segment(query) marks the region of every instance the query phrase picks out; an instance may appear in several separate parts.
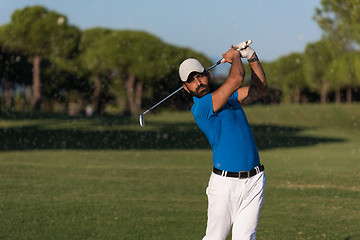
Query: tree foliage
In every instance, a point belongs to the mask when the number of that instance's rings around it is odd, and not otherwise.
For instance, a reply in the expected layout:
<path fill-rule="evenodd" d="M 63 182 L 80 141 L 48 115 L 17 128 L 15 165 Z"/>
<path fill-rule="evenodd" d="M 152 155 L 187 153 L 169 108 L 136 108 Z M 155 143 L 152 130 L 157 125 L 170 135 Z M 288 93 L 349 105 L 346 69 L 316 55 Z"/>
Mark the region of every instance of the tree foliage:
<path fill-rule="evenodd" d="M 33 6 L 31 7 L 26 7 L 23 9 L 17 10 L 12 14 L 10 23 L 3 28 L 2 32 L 4 45 L 8 46 L 13 49 L 25 52 L 27 55 L 32 56 L 38 55 L 43 57 L 56 56 L 66 57 L 76 50 L 80 34 L 78 28 L 73 26 L 68 25 L 67 17 L 54 11 L 50 11 L 41 6 Z"/>
<path fill-rule="evenodd" d="M 83 52 L 81 57 L 83 64 L 89 68 L 93 72 L 96 85 L 98 89 L 94 95 L 97 101 L 105 101 L 98 98 L 105 95 L 99 93 L 103 92 L 106 96 L 109 92 L 109 86 L 116 82 L 116 77 L 121 78 L 123 82 L 123 87 L 126 91 L 129 112 L 134 115 L 139 113 L 145 89 L 145 96 L 152 96 L 161 79 L 161 85 L 172 85 L 167 83 L 170 75 L 174 76 L 178 66 L 184 58 L 180 58 L 192 53 L 193 55 L 200 56 L 201 54 L 185 49 L 178 48 L 165 43 L 160 39 L 155 36 L 143 31 L 93 29 L 84 31 L 81 47 Z M 205 64 L 209 62 L 203 55 L 200 60 L 205 60 Z M 101 104 L 96 105 L 101 108 Z"/>
<path fill-rule="evenodd" d="M 0 26 L 0 76 L 6 80 L 6 89 L 9 90 L 9 81 L 29 85 L 32 81 L 35 104 L 43 98 L 48 102 L 59 101 L 67 106 L 72 102 L 91 103 L 100 114 L 105 112 L 105 108 L 109 102 L 122 106 L 122 110 L 134 115 L 140 113 L 141 108 L 151 106 L 181 86 L 178 74 L 178 67 L 183 60 L 190 57 L 196 58 L 202 62 L 207 69 L 212 63 L 205 55 L 188 48 L 182 48 L 166 43 L 156 36 L 143 31 L 121 30 L 102 28 L 93 28 L 81 31 L 75 26 L 69 25 L 67 17 L 38 5 L 17 10 L 12 14 L 10 23 Z M 292 53 L 281 57 L 271 62 L 262 62 L 269 83 L 270 93 L 283 102 L 300 102 L 306 92 L 314 92 L 320 96 L 322 102 L 326 102 L 330 92 L 334 92 L 339 102 L 341 89 L 346 89 L 347 101 L 351 101 L 352 90 L 360 87 L 360 56 L 356 50 L 356 43 L 360 42 L 359 0 L 340 1 L 336 0 L 322 0 L 322 8 L 317 9 L 314 17 L 326 34 L 320 41 L 309 43 L 303 53 Z M 174 104 L 178 107 L 187 106 L 192 98 L 182 99 L 176 103 L 171 100 L 165 104 Z M 32 72 L 27 61 L 32 64 Z M 279 100 L 270 99 L 271 103 Z"/>
<path fill-rule="evenodd" d="M 307 60 L 305 66 L 306 76 L 309 82 L 311 82 L 314 89 L 316 91 L 320 94 L 322 103 L 326 103 L 329 89 L 329 80 L 327 77 L 327 71 L 330 71 L 330 65 L 335 58 L 341 54 L 343 50 L 340 45 L 336 44 L 332 39 L 323 39 L 323 40 L 313 43 L 308 44 L 305 51 L 305 56 Z"/>
<path fill-rule="evenodd" d="M 360 44 L 360 0 L 322 0 L 321 3 L 322 7 L 316 9 L 316 12 L 314 16 L 319 25 L 327 34 L 331 35 L 336 38 L 342 40 L 345 44 L 349 44 L 353 40 Z"/>
<path fill-rule="evenodd" d="M 278 59 L 272 64 L 272 68 L 271 73 L 274 79 L 270 78 L 278 87 L 278 89 L 281 89 L 282 95 L 282 101 L 287 103 L 294 102 L 298 103 L 300 100 L 300 91 L 310 85 L 308 80 L 305 76 L 304 71 L 304 59 L 303 54 L 299 53 L 293 53 L 288 55 L 283 56 Z"/>
<path fill-rule="evenodd" d="M 29 60 L 33 65 L 33 77 L 34 99 L 34 104 L 36 109 L 40 109 L 41 99 L 41 82 L 40 78 L 41 74 L 40 69 L 40 65 L 43 58 L 52 58 L 57 59 L 65 65 L 66 59 L 71 58 L 73 54 L 75 54 L 78 46 L 78 42 L 80 38 L 80 32 L 78 28 L 68 25 L 66 16 L 48 10 L 41 6 L 33 6 L 18 10 L 16 10 L 11 17 L 11 22 L 0 29 L 0 40 L 4 46 L 14 51 L 19 51 L 29 56 Z"/>

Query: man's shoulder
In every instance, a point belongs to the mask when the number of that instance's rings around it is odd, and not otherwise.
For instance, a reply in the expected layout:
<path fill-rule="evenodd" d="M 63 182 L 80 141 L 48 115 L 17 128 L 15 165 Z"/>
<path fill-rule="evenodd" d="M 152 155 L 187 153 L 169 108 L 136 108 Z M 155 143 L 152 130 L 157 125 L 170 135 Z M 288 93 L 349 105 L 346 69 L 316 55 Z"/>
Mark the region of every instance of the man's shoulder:
<path fill-rule="evenodd" d="M 191 110 L 193 113 L 197 111 L 200 108 L 204 107 L 209 104 L 212 104 L 212 93 L 210 93 L 200 98 L 194 97 L 193 98 L 194 103 L 191 109 Z"/>
<path fill-rule="evenodd" d="M 212 93 L 210 93 L 200 98 L 194 97 L 193 96 L 194 104 L 200 103 L 200 104 L 208 101 L 212 101 Z"/>

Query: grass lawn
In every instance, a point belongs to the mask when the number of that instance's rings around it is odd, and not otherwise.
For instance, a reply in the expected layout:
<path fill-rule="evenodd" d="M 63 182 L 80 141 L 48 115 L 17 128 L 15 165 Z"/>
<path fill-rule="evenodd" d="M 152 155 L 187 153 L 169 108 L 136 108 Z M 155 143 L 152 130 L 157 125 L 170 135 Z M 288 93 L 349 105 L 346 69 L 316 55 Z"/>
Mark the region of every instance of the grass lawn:
<path fill-rule="evenodd" d="M 0 239 L 142 239 L 201 239 L 205 233 L 207 200 L 205 190 L 211 169 L 211 151 L 204 136 L 197 128 L 190 113 L 174 112 L 145 115 L 146 126 L 142 129 L 138 124 L 138 119 L 113 116 L 88 118 L 82 117 L 66 117 L 49 114 L 0 113 Z M 249 106 L 245 108 L 258 145 L 262 162 L 266 167 L 267 185 L 256 239 L 360 239 L 360 105 Z"/>

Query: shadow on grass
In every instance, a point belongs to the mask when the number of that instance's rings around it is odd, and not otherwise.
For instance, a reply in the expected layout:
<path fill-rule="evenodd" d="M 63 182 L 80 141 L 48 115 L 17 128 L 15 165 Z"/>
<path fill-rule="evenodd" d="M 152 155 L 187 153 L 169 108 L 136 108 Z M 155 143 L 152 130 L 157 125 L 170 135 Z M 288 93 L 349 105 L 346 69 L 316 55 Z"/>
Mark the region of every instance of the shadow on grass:
<path fill-rule="evenodd" d="M 91 130 L 86 130 L 74 128 L 58 129 L 48 129 L 44 128 L 48 120 L 53 120 L 60 123 L 65 123 L 69 120 L 73 121 L 89 119 L 85 117 L 75 117 L 61 116 L 54 114 L 32 114 L 8 115 L 0 114 L 0 118 L 9 120 L 13 119 L 30 120 L 39 120 L 34 124 L 29 126 L 11 127 L 0 127 L 0 151 L 17 150 L 26 150 L 67 149 L 92 149 L 96 150 L 107 149 L 121 150 L 132 149 L 211 149 L 205 136 L 198 128 L 195 123 L 150 123 L 142 129 L 139 125 L 137 130 L 127 130 L 128 124 L 134 124 L 135 119 L 130 117 L 108 116 L 90 119 L 96 121 L 97 125 L 105 126 L 109 129 L 113 126 L 122 126 L 122 130 Z M 307 128 L 274 126 L 268 125 L 251 125 L 259 151 L 263 150 L 283 147 L 288 148 L 313 145 L 323 143 L 341 142 L 345 140 L 338 138 L 330 138 L 311 136 L 302 136 L 299 134 Z"/>

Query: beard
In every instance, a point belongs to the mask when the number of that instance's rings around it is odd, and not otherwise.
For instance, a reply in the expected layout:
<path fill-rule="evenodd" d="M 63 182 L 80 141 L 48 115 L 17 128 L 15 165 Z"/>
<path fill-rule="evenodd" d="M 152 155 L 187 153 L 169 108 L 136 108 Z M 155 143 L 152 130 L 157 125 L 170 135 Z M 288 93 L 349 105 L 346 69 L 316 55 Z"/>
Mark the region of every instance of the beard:
<path fill-rule="evenodd" d="M 190 90 L 191 95 L 196 97 L 199 98 L 200 98 L 210 93 L 211 92 L 211 88 L 210 85 L 206 84 L 203 84 L 203 83 L 199 85 L 195 90 L 196 91 L 192 91 Z"/>

